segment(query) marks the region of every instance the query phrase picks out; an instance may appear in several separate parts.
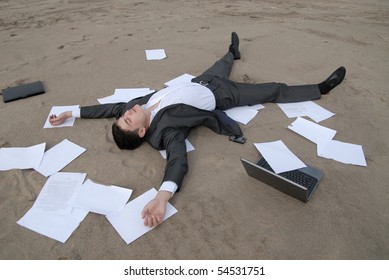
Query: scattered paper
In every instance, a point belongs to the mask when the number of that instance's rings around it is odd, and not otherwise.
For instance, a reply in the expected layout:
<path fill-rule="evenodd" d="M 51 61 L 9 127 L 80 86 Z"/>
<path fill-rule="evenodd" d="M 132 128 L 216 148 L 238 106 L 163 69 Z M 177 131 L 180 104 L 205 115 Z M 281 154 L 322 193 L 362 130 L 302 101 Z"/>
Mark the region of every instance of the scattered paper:
<path fill-rule="evenodd" d="M 190 143 L 188 139 L 185 139 L 186 149 L 187 153 L 188 152 L 195 150 L 194 146 Z M 160 153 L 164 159 L 167 159 L 167 155 L 166 150 L 160 150 Z"/>
<path fill-rule="evenodd" d="M 339 141 L 335 140 L 322 140 L 318 142 L 317 149 L 317 154 L 322 157 L 335 160 L 346 164 L 350 164 L 363 166 L 367 166 L 367 165 L 363 150 L 361 145 L 352 144 Z"/>
<path fill-rule="evenodd" d="M 64 202 L 81 186 L 86 174 L 84 173 L 56 173 L 49 178 L 33 206 L 21 219 L 17 221 L 19 225 L 58 241 L 65 243 L 66 241 L 87 215 L 88 211 L 80 209 L 73 209 L 70 211 L 64 211 L 63 205 L 67 203 Z"/>
<path fill-rule="evenodd" d="M 292 124 L 288 126 L 289 129 L 297 133 L 311 141 L 317 144 L 319 140 L 330 140 L 335 136 L 336 132 L 336 131 L 307 120 L 303 118 L 298 117 Z"/>
<path fill-rule="evenodd" d="M 14 169 L 31 169 L 35 168 L 39 166 L 42 160 L 44 154 L 46 143 L 42 143 L 34 146 L 28 147 L 18 147 L 4 148 L 0 148 L 0 171 L 4 171 Z"/>
<path fill-rule="evenodd" d="M 254 143 L 255 146 L 266 160 L 274 171 L 276 174 L 280 173 L 301 168 L 306 166 L 300 159 L 291 152 L 281 140 L 276 141 L 264 143 Z"/>
<path fill-rule="evenodd" d="M 58 241 L 65 243 L 74 231 L 79 225 L 89 212 L 81 209 L 74 209 L 71 214 L 60 214 L 49 212 L 37 212 L 32 208 L 16 223 L 31 230 Z"/>
<path fill-rule="evenodd" d="M 44 125 L 44 128 L 49 128 L 68 127 L 73 126 L 75 121 L 75 118 L 73 117 L 67 119 L 60 125 L 52 126 L 49 121 L 50 116 L 54 114 L 58 116 L 61 113 L 67 111 L 71 111 L 79 109 L 79 105 L 74 105 L 72 106 L 53 106 L 48 116 Z"/>
<path fill-rule="evenodd" d="M 242 106 L 241 107 L 254 110 L 258 111 L 265 108 L 265 106 L 261 104 L 255 104 L 257 105 Z"/>
<path fill-rule="evenodd" d="M 153 229 L 152 228 L 146 227 L 141 216 L 141 213 L 146 204 L 156 197 L 157 190 L 153 188 L 136 198 L 127 204 L 122 211 L 122 212 L 116 215 L 112 215 L 106 216 L 108 220 L 123 239 L 127 244 L 131 243 L 138 238 Z M 166 207 L 166 211 L 164 221 L 176 213 L 178 212 L 169 202 Z"/>
<path fill-rule="evenodd" d="M 186 74 L 184 74 L 169 81 L 164 84 L 167 86 L 172 86 L 177 85 L 183 83 L 191 82 L 192 79 L 196 77 L 195 76 L 188 74 L 184 73 Z"/>
<path fill-rule="evenodd" d="M 95 183 L 88 179 L 79 190 L 77 194 L 69 201 L 69 205 L 86 210 L 99 214 L 106 215 L 116 214 L 120 212 L 128 201 L 132 193 L 132 190 L 116 186 L 107 186 Z"/>
<path fill-rule="evenodd" d="M 258 110 L 262 109 L 265 107 L 263 105 L 259 104 L 257 105 L 249 106 L 245 106 L 235 107 L 224 111 L 230 118 L 245 125 L 249 122 L 258 114 Z"/>
<path fill-rule="evenodd" d="M 86 176 L 86 173 L 80 173 L 58 172 L 49 177 L 42 189 L 39 195 L 34 204 L 35 211 L 54 212 L 64 214 L 70 214 L 72 211 L 72 207 L 68 205 L 69 200 L 70 200 L 81 186 Z"/>
<path fill-rule="evenodd" d="M 73 143 L 66 139 L 61 142 L 44 153 L 44 155 L 40 165 L 35 170 L 47 177 L 59 171 L 79 156 L 87 150 Z"/>
<path fill-rule="evenodd" d="M 315 122 L 319 122 L 329 118 L 335 115 L 335 114 L 318 105 L 312 101 L 303 101 L 305 102 L 287 103 L 277 103 L 279 107 L 283 110 L 286 115 L 290 118 L 298 117 L 307 116 L 314 120 Z"/>
<path fill-rule="evenodd" d="M 153 50 L 145 50 L 147 60 L 161 60 L 166 58 L 167 57 L 164 49 L 155 49 Z"/>
<path fill-rule="evenodd" d="M 142 97 L 148 94 L 155 92 L 156 91 L 149 88 L 128 88 L 126 89 L 116 89 L 113 95 L 112 95 L 98 99 L 96 100 L 101 104 L 108 104 L 124 102 L 126 103 L 136 98 Z"/>

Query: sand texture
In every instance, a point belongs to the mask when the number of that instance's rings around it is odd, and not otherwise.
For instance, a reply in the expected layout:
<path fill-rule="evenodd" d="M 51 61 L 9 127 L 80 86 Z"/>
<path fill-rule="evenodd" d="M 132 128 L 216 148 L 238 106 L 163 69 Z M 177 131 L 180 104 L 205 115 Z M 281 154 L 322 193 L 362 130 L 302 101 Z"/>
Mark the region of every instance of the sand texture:
<path fill-rule="evenodd" d="M 42 0 L 0 0 L 0 88 L 41 80 L 45 83 L 46 94 L 8 103 L 0 102 L 0 147 L 26 147 L 46 142 L 47 150 L 66 138 L 88 150 L 61 171 L 86 172 L 89 179 L 97 182 L 132 188 L 134 198 L 153 187 L 159 188 L 164 173 L 165 161 L 157 151 L 147 144 L 134 151 L 122 151 L 115 147 L 110 130 L 112 119 L 78 120 L 72 128 L 42 129 L 52 106 L 97 104 L 97 99 L 113 94 L 116 88 L 148 87 L 160 90 L 166 81 L 185 73 L 197 76 L 227 52 L 232 30 L 240 35 L 242 59 L 235 63 L 230 79 L 251 83 L 282 82 L 292 85 L 320 82 L 342 64 L 348 69 L 344 82 L 332 92 L 315 103 L 337 114 L 319 124 L 337 130 L 336 140 L 362 145 L 368 166 L 364 167 L 345 164 L 317 156 L 316 145 L 286 128 L 295 119 L 289 119 L 276 104 L 267 104 L 251 122 L 241 127 L 248 140 L 244 145 L 233 143 L 203 127 L 192 130 L 189 139 L 196 149 L 188 154 L 189 169 L 181 191 L 170 200 L 179 212 L 158 227 L 129 245 L 124 242 L 104 216 L 90 213 L 67 241 L 63 244 L 20 226 L 16 223 L 32 206 L 47 178 L 33 170 L 15 170 L 0 172 L 0 259 L 32 260 L 53 259 L 372 259 L 387 259 L 389 255 L 389 179 L 388 128 L 389 19 L 389 1 L 380 0 L 218 1 Z M 304 162 L 322 169 L 325 176 L 310 201 L 305 204 L 247 176 L 240 161 L 241 156 L 255 162 L 260 156 L 253 143 L 276 141 L 281 140 Z M 145 49 L 166 49 L 167 59 L 159 61 L 146 61 Z"/>

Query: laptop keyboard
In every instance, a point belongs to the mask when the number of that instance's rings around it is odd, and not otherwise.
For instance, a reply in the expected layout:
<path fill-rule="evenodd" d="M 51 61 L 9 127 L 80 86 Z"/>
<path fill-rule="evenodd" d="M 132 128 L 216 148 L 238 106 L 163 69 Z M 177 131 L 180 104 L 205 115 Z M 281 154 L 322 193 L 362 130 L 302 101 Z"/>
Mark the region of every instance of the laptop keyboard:
<path fill-rule="evenodd" d="M 311 191 L 318 182 L 316 178 L 298 170 L 291 170 L 293 171 L 288 171 L 280 173 L 278 173 L 278 175 L 283 177 L 300 185 L 306 187 L 309 192 Z M 262 157 L 257 164 L 258 165 L 274 173 L 274 171 L 265 159 Z"/>

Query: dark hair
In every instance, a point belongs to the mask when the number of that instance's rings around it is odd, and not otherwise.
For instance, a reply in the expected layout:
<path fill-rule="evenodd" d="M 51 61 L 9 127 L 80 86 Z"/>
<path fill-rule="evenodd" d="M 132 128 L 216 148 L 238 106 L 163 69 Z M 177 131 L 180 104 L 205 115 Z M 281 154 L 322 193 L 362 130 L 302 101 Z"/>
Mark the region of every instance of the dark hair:
<path fill-rule="evenodd" d="M 145 140 L 138 135 L 138 131 L 125 131 L 120 128 L 117 124 L 117 122 L 114 122 L 112 126 L 112 132 L 113 138 L 117 146 L 121 149 L 125 149 L 132 150 L 138 148 L 143 142 Z"/>

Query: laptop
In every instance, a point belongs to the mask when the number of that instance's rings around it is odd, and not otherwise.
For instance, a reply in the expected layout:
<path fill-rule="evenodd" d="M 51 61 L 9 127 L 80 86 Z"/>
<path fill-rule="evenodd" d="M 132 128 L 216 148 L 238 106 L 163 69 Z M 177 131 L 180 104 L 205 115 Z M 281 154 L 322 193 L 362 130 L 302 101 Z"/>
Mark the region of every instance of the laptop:
<path fill-rule="evenodd" d="M 253 163 L 241 157 L 241 161 L 248 175 L 253 177 L 262 182 L 270 186 L 291 196 L 304 202 L 308 202 L 324 174 L 324 172 L 314 167 L 310 166 L 277 174 L 273 170 L 265 159 L 262 157 L 257 163 Z"/>

